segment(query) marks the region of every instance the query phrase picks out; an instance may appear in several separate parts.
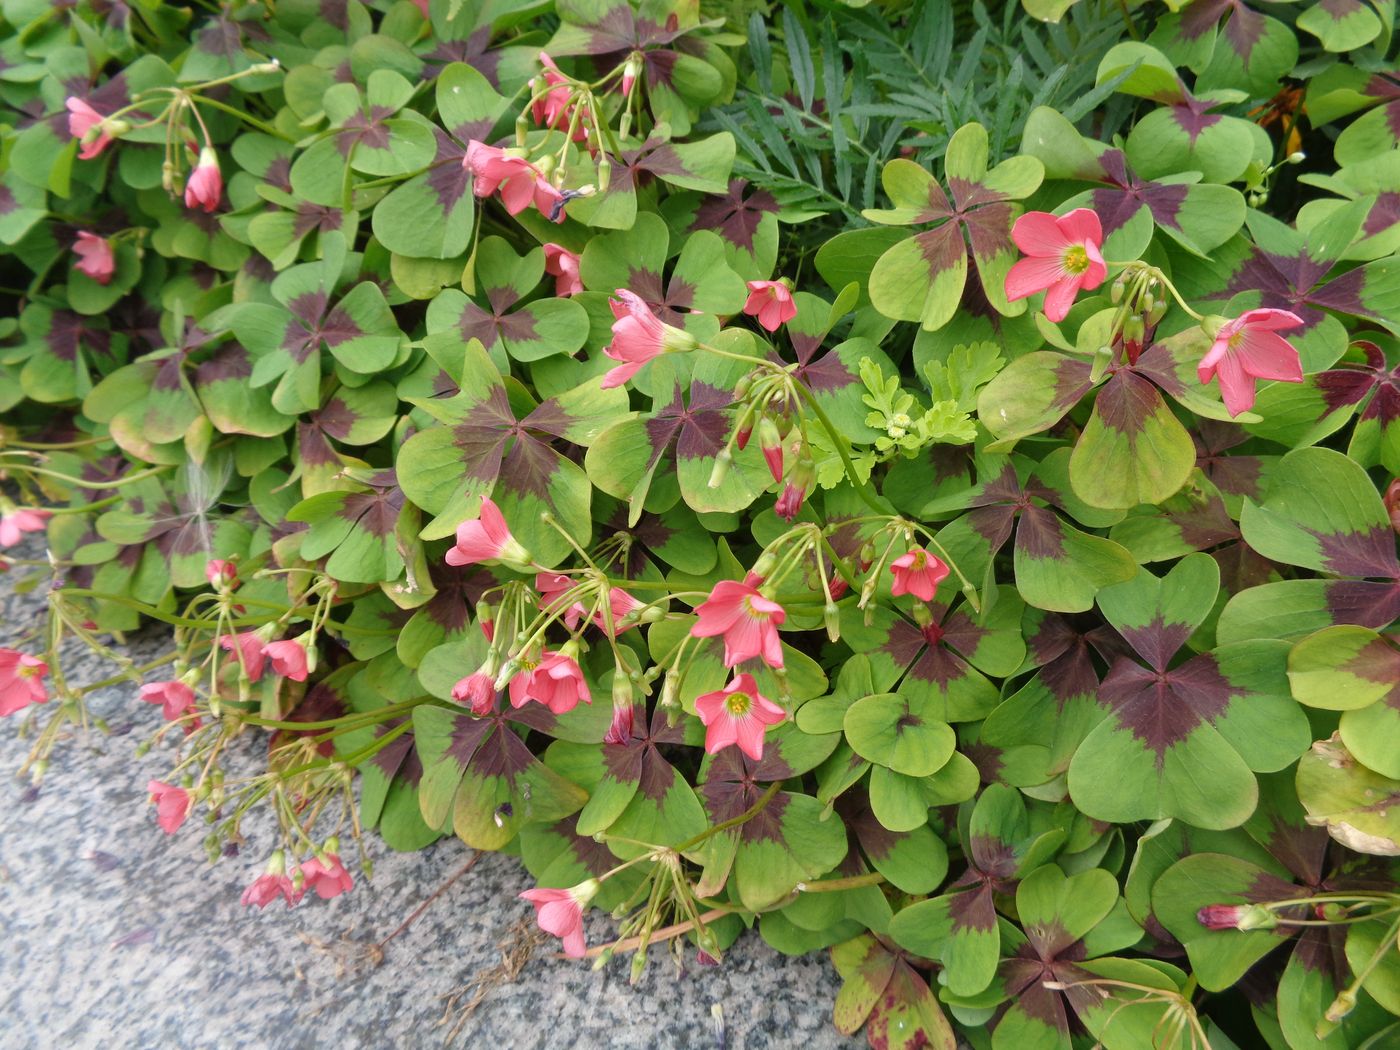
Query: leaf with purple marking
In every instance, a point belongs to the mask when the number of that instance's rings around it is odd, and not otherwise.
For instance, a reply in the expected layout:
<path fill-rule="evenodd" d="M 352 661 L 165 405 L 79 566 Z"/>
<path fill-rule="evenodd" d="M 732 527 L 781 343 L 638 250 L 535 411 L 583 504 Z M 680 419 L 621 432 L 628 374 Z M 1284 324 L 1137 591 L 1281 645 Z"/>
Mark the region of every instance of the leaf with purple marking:
<path fill-rule="evenodd" d="M 862 399 L 867 390 L 860 373 L 861 359 L 868 358 L 879 366 L 885 375 L 895 374 L 897 369 L 878 345 L 878 340 L 861 336 L 848 337 L 823 351 L 829 332 L 841 319 L 828 301 L 818 296 L 799 291 L 792 296 L 798 312 L 784 327 L 797 361 L 792 374 L 807 387 L 839 431 L 853 442 L 870 444 L 880 433 L 866 425 L 869 408 Z"/>
<path fill-rule="evenodd" d="M 17 377 L 26 397 L 45 403 L 64 402 L 86 397 L 92 388 L 92 371 L 105 370 L 101 365 L 121 362 L 125 355 L 113 362 L 114 351 L 125 351 L 125 339 L 111 332 L 103 319 L 87 318 L 66 309 L 56 309 L 38 301 L 27 305 L 19 315 L 19 328 L 24 340 L 20 349 L 6 352 L 9 363 L 24 362 Z"/>
<path fill-rule="evenodd" d="M 1279 81 L 1296 65 L 1299 50 L 1297 38 L 1290 27 L 1253 9 L 1240 0 L 1194 0 L 1158 18 L 1148 42 L 1157 47 L 1178 64 L 1187 66 L 1197 72 L 1197 89 L 1231 88 L 1247 91 L 1251 97 L 1264 98 L 1275 92 Z"/>
<path fill-rule="evenodd" d="M 1121 368 L 1098 390 L 1092 414 L 1075 445 L 1069 463 L 1069 475 L 1075 494 L 1093 507 L 1126 510 L 1141 504 L 1157 504 L 1179 491 L 1195 466 L 1196 454 L 1191 437 L 1167 405 L 1156 386 L 1133 369 Z"/>
<path fill-rule="evenodd" d="M 1093 387 L 1090 363 L 1049 351 L 1036 351 L 1017 358 L 998 373 L 980 392 L 977 405 L 978 418 L 997 440 L 986 447 L 991 452 L 1009 451 L 1019 439 L 1048 430 L 1060 421 Z"/>
<path fill-rule="evenodd" d="M 325 558 L 324 570 L 336 579 L 359 583 L 376 583 L 397 580 L 404 572 L 404 553 L 416 545 L 419 522 L 417 509 L 408 504 L 392 470 L 361 474 L 354 489 L 320 493 L 300 502 L 287 513 L 288 521 L 308 523 L 309 528 L 301 543 L 301 557 L 312 562 Z"/>
<path fill-rule="evenodd" d="M 1324 49 L 1330 52 L 1342 52 L 1355 50 L 1365 46 L 1382 34 L 1383 26 L 1374 4 L 1358 0 L 1321 0 L 1297 15 L 1296 27 L 1317 37 Z M 1388 20 L 1394 20 L 1394 7 L 1385 11 Z"/>
<path fill-rule="evenodd" d="M 1024 301 L 1011 302 L 1006 298 L 1005 277 L 1018 256 L 1011 238 L 1011 226 L 1020 209 L 1014 202 L 1031 195 L 1040 185 L 1044 167 L 1032 156 L 1013 157 L 988 170 L 988 140 L 985 128 L 975 123 L 962 126 L 949 140 L 945 157 L 945 176 L 952 199 L 930 173 L 910 160 L 891 160 L 882 171 L 882 184 L 894 208 L 864 210 L 865 218 L 877 223 L 897 226 L 935 224 L 932 228 L 897 243 L 884 252 L 869 275 L 869 292 L 876 309 L 890 318 L 919 321 L 925 330 L 939 329 L 953 317 L 964 292 L 969 260 L 974 264 L 985 299 L 1001 314 L 1014 317 L 1026 311 Z"/>
<path fill-rule="evenodd" d="M 716 487 L 709 486 L 716 459 L 727 443 L 733 426 L 734 385 L 752 369 L 744 362 L 706 354 L 695 362 L 686 396 L 673 363 L 664 358 L 649 366 L 655 374 L 651 385 L 655 395 L 650 414 L 620 421 L 602 433 L 584 458 L 589 477 L 601 490 L 629 504 L 629 522 L 638 521 L 657 475 L 674 469 L 682 500 L 696 512 L 735 512 L 748 507 L 771 482 L 756 441 L 743 450 L 733 449 L 733 463 Z M 735 328 L 720 334 L 716 346 L 755 357 L 757 346 L 752 334 Z"/>
<path fill-rule="evenodd" d="M 845 858 L 848 847 L 844 824 L 827 819 L 822 803 L 807 795 L 780 790 L 752 817 L 734 830 L 715 836 L 735 844 L 732 869 L 733 891 L 744 908 L 757 912 L 773 906 L 802 882 L 813 881 L 836 867 Z M 786 780 L 796 773 L 770 739 L 761 762 L 755 762 L 732 745 L 707 758 L 700 775 L 699 792 L 711 824 L 736 818 L 755 807 L 769 782 Z"/>
<path fill-rule="evenodd" d="M 666 278 L 666 263 L 672 257 L 671 236 L 664 219 L 654 213 L 642 212 L 630 229 L 592 236 L 580 257 L 580 278 L 587 289 L 611 294 L 617 289 L 628 289 L 642 298 L 664 323 L 685 329 L 701 341 L 712 339 L 719 329 L 717 318 L 739 313 L 748 295 L 743 279 L 728 266 L 721 237 L 709 230 L 700 230 L 685 237 Z"/>
<path fill-rule="evenodd" d="M 975 720 L 985 717 L 997 703 L 998 691 L 986 675 L 1005 676 L 1015 672 L 1025 655 L 1020 626 L 1023 604 L 1013 588 L 1001 587 L 987 614 L 978 617 L 965 602 L 954 609 L 942 604 L 928 606 L 932 621 L 924 627 L 882 607 L 874 609 L 868 626 L 865 613 L 849 605 L 842 610 L 842 635 L 855 650 L 866 654 L 872 663 L 874 690 L 881 692 L 897 691 L 928 718 L 940 723 Z"/>
<path fill-rule="evenodd" d="M 164 349 L 114 371 L 91 390 L 83 402 L 86 416 L 109 425 L 112 436 L 125 451 L 153 462 L 169 462 L 171 457 L 154 446 L 173 444 L 183 438 L 192 424 L 204 414 L 186 371 L 189 355 L 211 340 L 208 334 L 191 324 L 177 346 Z"/>
<path fill-rule="evenodd" d="M 228 456 L 211 454 L 202 465 L 188 462 L 168 489 L 154 479 L 147 479 L 128 489 L 120 508 L 107 510 L 97 519 L 96 530 L 102 538 L 121 545 L 149 545 L 168 566 L 169 582 L 180 588 L 206 587 L 205 567 L 210 558 L 239 559 L 247 556 L 250 530 L 236 517 L 214 512 L 233 471 Z"/>
<path fill-rule="evenodd" d="M 500 849 L 511 842 L 523 826 L 535 823 L 551 823 L 575 813 L 587 800 L 587 793 L 536 758 L 514 727 L 531 725 L 532 718 L 552 718 L 544 708 L 506 709 L 479 718 L 440 706 L 427 704 L 414 708 L 413 723 L 417 753 L 424 770 L 418 794 L 423 817 L 429 827 L 450 827 L 473 849 Z"/>
<path fill-rule="evenodd" d="M 589 319 L 583 307 L 570 299 L 550 297 L 528 300 L 543 278 L 545 263 L 543 248 L 536 248 L 519 257 L 507 241 L 499 237 L 487 237 L 478 243 L 475 256 L 477 296 L 471 299 L 456 289 L 447 289 L 435 296 L 428 307 L 427 324 L 429 333 L 455 331 L 462 341 L 478 340 L 503 372 L 508 370 L 510 360 L 530 362 L 556 354 L 574 355 L 589 336 Z"/>
<path fill-rule="evenodd" d="M 1361 763 L 1387 777 L 1400 780 L 1400 647 L 1395 640 L 1363 626 L 1337 625 L 1309 635 L 1295 644 L 1289 655 L 1288 673 L 1294 697 L 1308 707 L 1342 712 L 1339 727 L 1342 742 Z"/>
<path fill-rule="evenodd" d="M 295 419 L 276 410 L 271 403 L 271 389 L 253 387 L 248 382 L 252 372 L 252 360 L 246 349 L 236 342 L 230 341 L 216 350 L 209 358 L 196 366 L 193 375 L 193 385 L 205 414 L 216 430 L 224 434 L 240 434 L 258 437 L 274 437 L 285 432 L 292 426 Z"/>
<path fill-rule="evenodd" d="M 1266 558 L 1341 577 L 1362 578 L 1328 584 L 1329 600 L 1337 605 L 1337 622 L 1384 628 L 1400 614 L 1400 565 L 1388 514 L 1365 469 L 1342 454 L 1325 448 L 1304 448 L 1285 455 L 1262 502 L 1245 501 L 1240 525 L 1246 542 Z"/>
<path fill-rule="evenodd" d="M 305 149 L 293 163 L 290 178 L 296 196 L 320 205 L 339 206 L 343 201 L 346 169 L 373 177 L 410 176 L 431 164 L 438 153 L 434 125 L 425 117 L 405 106 L 415 95 L 415 87 L 400 73 L 388 68 L 377 68 L 368 74 L 363 96 L 355 83 L 334 83 L 325 90 L 321 103 L 332 132 Z"/>
<path fill-rule="evenodd" d="M 449 536 L 460 522 L 478 513 L 482 496 L 493 495 L 513 532 L 542 565 L 556 565 L 573 548 L 539 516 L 546 511 L 578 542 L 587 544 L 592 530 L 590 503 L 592 489 L 581 467 L 555 449 L 557 440 L 587 447 L 612 421 L 626 415 L 627 393 L 622 388 L 602 389 L 597 378 L 568 393 L 534 405 L 523 391 L 514 403 L 498 371 L 476 339 L 463 343 L 458 333 L 441 333 L 444 344 L 463 348 L 459 393 L 450 398 L 416 398 L 412 402 L 442 425 L 430 426 L 411 437 L 399 450 L 397 468 L 400 482 L 410 500 L 436 516 L 421 532 L 424 539 Z"/>
<path fill-rule="evenodd" d="M 388 367 L 398 355 L 402 336 L 380 288 L 371 281 L 360 282 L 333 304 L 333 298 L 346 256 L 345 243 L 337 232 L 322 235 L 323 261 L 291 267 L 276 277 L 271 291 L 279 306 L 262 303 L 242 303 L 230 310 L 227 323 L 254 359 L 250 384 L 256 388 L 273 384 L 272 405 L 289 416 L 316 409 L 320 403 L 323 345 L 337 363 L 356 375 L 371 375 Z"/>
<path fill-rule="evenodd" d="M 637 709 L 631 735 L 625 743 L 582 744 L 559 741 L 551 745 L 545 759 L 552 767 L 577 780 L 572 771 L 586 769 L 591 784 L 589 801 L 577 816 L 578 834 L 590 836 L 607 834 L 632 841 L 674 846 L 702 832 L 709 824 L 694 790 L 661 751 L 685 743 L 684 726 L 668 727 L 666 711 L 658 707 L 648 720 L 644 707 Z M 609 844 L 617 856 L 630 857 L 640 851 L 633 843 L 618 841 Z"/>
<path fill-rule="evenodd" d="M 383 438 L 395 424 L 400 407 L 392 387 L 378 379 L 359 386 L 323 386 L 323 404 L 297 421 L 292 454 L 303 496 L 310 497 L 323 492 L 356 488 L 345 472 L 349 469 L 369 467 L 366 463 L 343 452 L 339 445 L 369 445 Z"/>
<path fill-rule="evenodd" d="M 864 933 L 831 949 L 832 963 L 844 982 L 836 997 L 833 1017 L 835 1027 L 845 1035 L 853 1035 L 868 1023 L 867 1035 L 871 1046 L 887 1050 L 954 1050 L 958 1041 L 928 985 L 907 960 L 880 938 Z"/>
<path fill-rule="evenodd" d="M 1267 164 L 1273 150 L 1266 133 L 1245 119 L 1212 112 L 1220 106 L 1240 100 L 1244 96 L 1238 91 L 1221 90 L 1198 96 L 1183 82 L 1170 59 L 1146 42 L 1128 41 L 1112 47 L 1099 63 L 1097 83 L 1121 77 L 1117 91 L 1156 102 L 1160 105 L 1138 121 L 1128 136 L 1124 151 L 1135 168 L 1149 178 L 1186 172 L 1199 172 L 1207 182 L 1227 183 L 1240 176 L 1254 157 Z"/>
<path fill-rule="evenodd" d="M 1129 162 L 1123 151 L 1084 137 L 1061 114 L 1047 107 L 1038 107 L 1028 116 L 1021 149 L 1044 162 L 1047 179 L 1097 183 L 1098 187 L 1075 196 L 1060 205 L 1060 212 L 1076 207 L 1091 207 L 1100 217 L 1104 235 L 1103 250 L 1109 258 L 1135 258 L 1145 251 L 1156 229 L 1197 255 L 1207 254 L 1239 232 L 1246 215 L 1244 196 L 1232 187 L 1196 181 L 1195 174 L 1170 173 L 1157 180 L 1143 177 Z"/>
<path fill-rule="evenodd" d="M 1130 579 L 1137 568 L 1137 563 L 1126 549 L 1113 541 L 1078 530 L 1050 509 L 1032 505 L 1021 511 L 1016 531 L 1014 562 L 1016 588 L 1026 603 L 1048 611 L 1079 612 L 1092 608 L 1095 595 L 1104 587 Z"/>
<path fill-rule="evenodd" d="M 659 179 L 675 187 L 707 194 L 722 194 L 726 191 L 735 156 L 735 141 L 728 131 L 686 142 L 672 142 L 670 127 L 658 124 L 643 141 L 625 141 L 617 154 L 611 154 L 612 173 L 608 189 L 570 204 L 569 215 L 590 227 L 606 229 L 629 229 L 637 218 L 639 197 Z M 672 200 L 691 200 L 690 194 L 674 194 L 663 201 L 669 215 Z"/>
<path fill-rule="evenodd" d="M 1054 865 L 1045 865 L 1030 873 L 1016 889 L 1016 911 L 1025 934 L 1013 929 L 1007 946 L 1011 954 L 997 966 L 998 984 L 1011 1003 L 996 1023 L 991 1044 L 995 1050 L 1029 1047 L 1070 1049 L 1071 1011 L 1077 1014 L 1101 1003 L 1104 997 L 1095 989 L 1077 988 L 1076 983 L 1096 977 L 1080 963 L 1106 949 L 1093 944 L 1097 926 L 1112 924 L 1112 915 L 1119 902 L 1117 882 L 1108 871 L 1095 867 L 1069 876 Z M 1108 1042 L 1109 1050 L 1128 1050 L 1127 1044 Z M 1049 988 L 1051 983 L 1068 987 Z"/>
<path fill-rule="evenodd" d="M 724 245 L 727 263 L 745 280 L 762 280 L 770 277 L 778 256 L 778 202 L 766 189 L 750 189 L 749 184 L 740 178 L 728 182 L 727 191 L 714 191 L 703 197 L 698 194 L 673 194 L 667 198 L 661 212 L 674 227 L 687 232 L 709 230 L 718 235 Z M 728 139 L 731 150 L 733 141 L 725 132 Z"/>
<path fill-rule="evenodd" d="M 1400 77 L 1393 72 L 1375 72 L 1360 84 L 1356 93 L 1360 95 L 1362 105 L 1371 106 L 1369 110 L 1342 130 L 1335 143 L 1334 156 L 1339 165 L 1350 165 L 1383 155 L 1400 144 Z M 1354 101 L 1345 108 L 1355 108 Z M 1345 66 L 1341 71 L 1351 71 Z"/>
<path fill-rule="evenodd" d="M 471 175 L 462 165 L 469 140 L 487 140 L 506 103 L 480 71 L 458 61 L 446 66 L 437 79 L 436 94 L 439 117 L 447 131 L 434 127 L 435 152 L 425 171 L 392 190 L 373 210 L 372 227 L 377 238 L 389 250 L 399 255 L 451 260 L 466 253 L 470 245 L 476 207 Z"/>
<path fill-rule="evenodd" d="M 1258 794 L 1254 773 L 1281 770 L 1305 750 L 1310 733 L 1306 717 L 1290 697 L 1284 672 L 1287 646 L 1282 643 L 1256 641 L 1227 645 L 1177 663 L 1174 657 L 1213 608 L 1220 570 L 1209 556 L 1193 553 L 1160 579 L 1143 569 L 1132 580 L 1099 593 L 1101 610 L 1137 656 L 1117 655 L 1097 691 L 1104 718 L 1084 739 L 1068 768 L 1068 788 L 1073 801 L 1087 816 L 1116 822 L 1173 817 L 1198 827 L 1222 829 L 1240 825 L 1253 812 Z"/>
<path fill-rule="evenodd" d="M 1069 618 L 1053 613 L 1043 616 L 1033 633 L 1028 629 L 1028 650 L 1042 666 L 1032 679 L 1000 703 L 983 722 L 979 732 L 979 742 L 997 751 L 997 780 L 1014 786 L 1028 787 L 1046 783 L 1065 773 L 1076 750 L 1101 717 L 1096 701 L 1099 682 L 1086 636 L 1074 628 Z"/>
<path fill-rule="evenodd" d="M 1340 168 L 1333 174 L 1316 174 L 1300 176 L 1300 181 L 1336 193 L 1340 199 L 1324 198 L 1308 201 L 1299 212 L 1297 220 L 1300 229 L 1308 231 L 1328 221 L 1350 202 L 1365 198 L 1369 201 L 1358 237 L 1344 252 L 1343 259 L 1366 261 L 1393 255 L 1400 246 L 1400 153 L 1393 152 Z"/>
<path fill-rule="evenodd" d="M 1002 944 L 994 897 L 1012 892 L 1020 879 L 1046 861 L 1064 840 L 1060 829 L 1039 834 L 1032 832 L 1022 796 L 1012 788 L 992 784 L 982 793 L 971 812 L 963 842 L 968 868 L 944 895 L 906 906 L 891 921 L 890 934 L 902 947 L 943 964 L 947 986 L 954 995 L 971 996 L 985 991 L 995 977 Z"/>

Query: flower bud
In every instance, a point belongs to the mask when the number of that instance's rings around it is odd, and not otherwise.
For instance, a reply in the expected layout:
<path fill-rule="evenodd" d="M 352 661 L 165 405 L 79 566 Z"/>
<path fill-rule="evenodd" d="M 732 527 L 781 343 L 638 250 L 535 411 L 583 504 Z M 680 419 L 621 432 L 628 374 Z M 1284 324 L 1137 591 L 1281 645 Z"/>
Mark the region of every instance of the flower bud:
<path fill-rule="evenodd" d="M 823 621 L 826 632 L 830 641 L 837 642 L 840 638 L 840 614 L 839 607 L 833 602 L 827 602 L 823 610 Z"/>
<path fill-rule="evenodd" d="M 725 480 L 732 462 L 732 456 L 727 445 L 717 454 L 707 486 L 712 489 L 718 488 Z"/>

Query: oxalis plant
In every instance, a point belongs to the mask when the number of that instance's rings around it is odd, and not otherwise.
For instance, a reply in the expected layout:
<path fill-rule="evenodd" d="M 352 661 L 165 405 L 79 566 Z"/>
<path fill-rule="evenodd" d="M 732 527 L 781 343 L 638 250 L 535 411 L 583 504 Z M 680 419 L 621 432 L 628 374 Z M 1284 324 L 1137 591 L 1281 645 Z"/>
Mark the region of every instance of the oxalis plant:
<path fill-rule="evenodd" d="M 257 856 L 242 901 L 257 907 L 349 893 L 377 849 L 418 850 L 443 837 L 517 854 L 539 885 L 523 894 L 566 955 L 641 970 L 658 953 L 714 965 L 747 927 L 785 954 L 828 949 L 842 979 L 833 1021 L 877 1047 L 1370 1049 L 1400 1045 L 1400 259 L 1400 100 L 1390 3 L 1039 3 L 995 13 L 967 4 L 696 3 L 679 0 L 132 3 L 0 2 L 0 296 L 0 547 L 18 586 L 47 588 L 48 621 L 0 651 L 0 709 L 34 739 L 25 770 L 36 782 L 98 688 L 129 682 L 158 727 L 135 759 L 167 835 L 201 833 L 210 859 Z M 75 686 L 58 658 L 75 641 L 112 658 L 113 678 Z M 169 651 L 143 665 L 124 655 L 125 634 L 162 623 Z M 276 840 L 241 829 L 269 812 Z"/>

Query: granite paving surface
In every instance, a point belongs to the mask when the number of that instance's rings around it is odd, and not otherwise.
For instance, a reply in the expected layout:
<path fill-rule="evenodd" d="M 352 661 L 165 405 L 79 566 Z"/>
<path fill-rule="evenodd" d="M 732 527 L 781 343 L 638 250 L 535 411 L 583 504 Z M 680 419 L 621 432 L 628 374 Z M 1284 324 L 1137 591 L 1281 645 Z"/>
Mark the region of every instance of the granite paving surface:
<path fill-rule="evenodd" d="M 40 789 L 13 776 L 31 744 L 18 735 L 22 715 L 0 722 L 0 1043 L 3 1050 L 270 1048 L 488 1047 L 494 1050 L 561 1048 L 800 1048 L 811 1050 L 863 1047 L 865 1038 L 843 1038 L 831 1025 L 831 1005 L 840 983 L 825 952 L 799 959 L 783 957 L 749 932 L 712 968 L 677 969 L 659 950 L 641 983 L 630 987 L 626 959 L 601 971 L 536 953 L 513 981 L 496 984 L 457 1032 L 445 999 L 502 963 L 501 944 L 518 943 L 532 909 L 515 895 L 533 883 L 514 857 L 486 854 L 371 965 L 360 946 L 380 940 L 469 859 L 470 851 L 454 838 L 414 854 L 394 854 L 371 836 L 375 874 L 338 899 L 259 911 L 240 907 L 239 892 L 259 871 L 273 839 L 267 824 L 248 823 L 244 855 L 209 865 L 193 822 L 169 838 L 156 828 L 143 785 L 168 769 L 158 749 L 137 758 L 136 747 L 160 725 L 158 708 L 138 702 L 132 685 L 92 693 L 91 708 L 112 730 L 76 734 L 59 745 Z M 14 645 L 38 628 L 44 615 L 44 593 L 16 594 L 24 569 L 0 575 L 0 645 Z M 111 676 L 116 668 L 78 646 L 63 662 L 70 681 L 82 684 Z M 164 652 L 165 636 L 153 631 L 129 640 L 127 651 L 142 660 Z M 606 917 L 594 916 L 591 940 L 607 929 Z M 716 1034 L 712 1005 L 723 1011 L 724 1035 Z M 31 544 L 9 553 L 36 558 L 43 552 Z"/>

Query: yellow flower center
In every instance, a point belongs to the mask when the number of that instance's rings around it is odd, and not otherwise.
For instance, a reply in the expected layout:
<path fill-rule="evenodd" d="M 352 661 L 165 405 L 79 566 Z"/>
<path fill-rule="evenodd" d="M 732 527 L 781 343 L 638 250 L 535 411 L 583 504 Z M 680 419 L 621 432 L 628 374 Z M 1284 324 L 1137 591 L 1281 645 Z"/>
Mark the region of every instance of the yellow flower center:
<path fill-rule="evenodd" d="M 1090 265 L 1090 259 L 1086 248 L 1082 245 L 1074 245 L 1067 248 L 1064 253 L 1062 265 L 1066 272 L 1077 275 L 1084 273 Z"/>
<path fill-rule="evenodd" d="M 21 678 L 28 678 L 37 676 L 40 672 L 40 668 L 37 666 L 21 664 L 18 670 L 18 676 Z"/>
<path fill-rule="evenodd" d="M 742 717 L 748 714 L 752 704 L 752 699 L 750 695 L 740 691 L 728 695 L 725 702 L 728 713 L 734 717 Z"/>
<path fill-rule="evenodd" d="M 913 554 L 913 561 L 910 567 L 911 571 L 920 571 L 925 568 L 927 560 L 927 556 L 925 552 L 916 550 Z"/>

